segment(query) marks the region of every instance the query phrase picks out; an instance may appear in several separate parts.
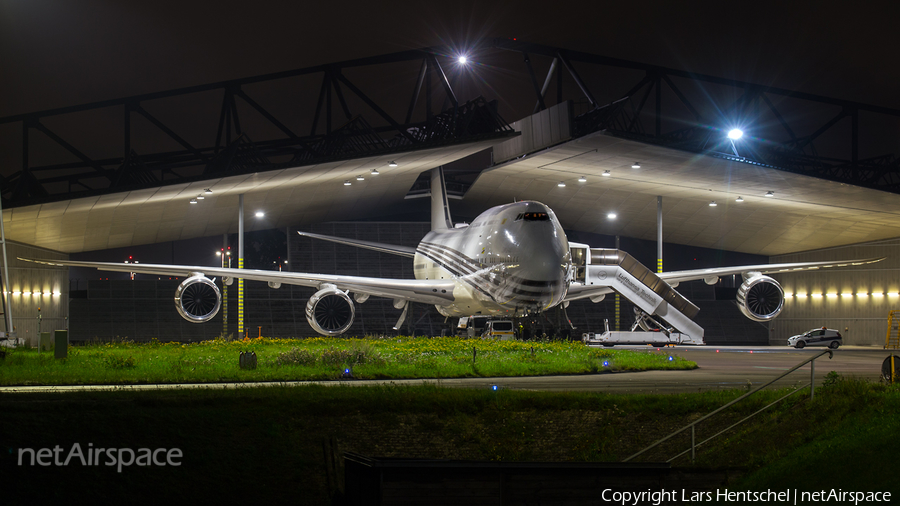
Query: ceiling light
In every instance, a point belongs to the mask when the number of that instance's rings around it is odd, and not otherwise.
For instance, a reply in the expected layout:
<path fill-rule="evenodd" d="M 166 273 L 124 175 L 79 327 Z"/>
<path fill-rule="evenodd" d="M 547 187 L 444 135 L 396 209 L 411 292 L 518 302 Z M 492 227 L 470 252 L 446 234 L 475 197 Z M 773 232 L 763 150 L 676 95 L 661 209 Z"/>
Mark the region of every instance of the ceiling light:
<path fill-rule="evenodd" d="M 211 189 L 208 188 L 204 190 L 204 194 L 210 195 L 214 193 L 213 192 Z"/>
<path fill-rule="evenodd" d="M 458 62 L 463 65 L 465 65 L 467 62 L 468 61 L 466 56 L 464 55 L 462 55 L 458 57 Z"/>
<path fill-rule="evenodd" d="M 396 167 L 399 165 L 394 161 L 390 161 L 388 165 L 390 167 Z"/>
<path fill-rule="evenodd" d="M 349 186 L 353 183 L 351 183 L 350 180 L 345 180 L 345 182 L 343 183 L 345 186 Z"/>
<path fill-rule="evenodd" d="M 566 186 L 565 182 L 561 181 L 560 181 L 557 186 L 560 187 L 564 187 Z"/>
<path fill-rule="evenodd" d="M 365 179 L 363 175 L 360 175 L 355 178 L 359 181 L 363 181 Z"/>
<path fill-rule="evenodd" d="M 611 176 L 611 174 L 610 170 L 605 170 L 602 175 L 602 176 L 607 177 Z"/>
<path fill-rule="evenodd" d="M 613 212 L 611 212 L 607 214 L 607 218 L 611 220 L 615 219 L 617 218 L 617 214 Z"/>
<path fill-rule="evenodd" d="M 265 216 L 265 212 L 260 210 L 261 211 L 256 211 L 255 216 L 258 218 L 264 217 Z"/>
<path fill-rule="evenodd" d="M 714 201 L 710 201 L 709 206 L 712 207 L 716 207 L 717 205 L 716 201 L 712 200 Z"/>
<path fill-rule="evenodd" d="M 196 197 L 197 200 L 203 200 L 206 198 L 202 195 L 204 194 L 201 194 Z"/>
<path fill-rule="evenodd" d="M 372 169 L 371 174 L 372 175 L 378 175 L 380 174 L 378 170 L 376 169 Z"/>
<path fill-rule="evenodd" d="M 584 176 L 582 176 L 577 180 L 582 183 L 587 181 L 586 177 Z"/>
<path fill-rule="evenodd" d="M 736 202 L 742 202 L 745 200 L 740 196 L 735 199 Z"/>
<path fill-rule="evenodd" d="M 199 202 L 195 199 L 191 199 L 190 202 L 190 204 L 196 204 Z"/>
<path fill-rule="evenodd" d="M 633 169 L 640 169 L 641 167 L 640 163 L 638 162 L 634 162 L 631 167 Z"/>
<path fill-rule="evenodd" d="M 765 197 L 774 197 L 774 192 L 772 191 L 768 191 L 765 195 Z"/>
<path fill-rule="evenodd" d="M 743 131 L 739 129 L 735 128 L 728 132 L 728 138 L 732 140 L 737 140 L 743 137 Z"/>

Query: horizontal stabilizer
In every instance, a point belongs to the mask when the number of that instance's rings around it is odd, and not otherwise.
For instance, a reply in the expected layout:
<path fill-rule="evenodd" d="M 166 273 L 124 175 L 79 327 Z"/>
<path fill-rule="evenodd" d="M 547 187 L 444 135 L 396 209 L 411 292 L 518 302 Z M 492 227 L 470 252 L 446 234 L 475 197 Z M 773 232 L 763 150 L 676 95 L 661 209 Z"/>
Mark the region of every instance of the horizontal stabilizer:
<path fill-rule="evenodd" d="M 381 243 L 366 241 L 343 238 L 298 231 L 298 235 L 323 240 L 340 244 L 362 248 L 376 251 L 391 254 L 412 258 L 415 256 L 415 248 L 411 247 L 392 245 Z"/>

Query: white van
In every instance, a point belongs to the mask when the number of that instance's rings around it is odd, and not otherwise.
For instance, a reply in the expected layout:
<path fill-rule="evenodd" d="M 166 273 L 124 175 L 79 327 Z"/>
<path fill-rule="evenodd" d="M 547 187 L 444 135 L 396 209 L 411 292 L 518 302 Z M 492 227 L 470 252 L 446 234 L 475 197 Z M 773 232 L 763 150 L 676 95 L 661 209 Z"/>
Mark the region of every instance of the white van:
<path fill-rule="evenodd" d="M 511 320 L 492 320 L 487 322 L 485 329 L 482 335 L 483 338 L 491 338 L 503 340 L 511 340 L 515 339 L 513 323 Z"/>

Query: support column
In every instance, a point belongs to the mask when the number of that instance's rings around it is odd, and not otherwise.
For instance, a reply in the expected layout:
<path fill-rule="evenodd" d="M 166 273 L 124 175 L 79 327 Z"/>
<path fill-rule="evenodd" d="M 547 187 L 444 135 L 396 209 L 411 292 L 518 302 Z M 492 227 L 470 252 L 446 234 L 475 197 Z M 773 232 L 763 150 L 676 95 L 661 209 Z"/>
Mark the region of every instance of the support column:
<path fill-rule="evenodd" d="M 243 269 L 244 253 L 244 195 L 240 193 L 239 198 L 238 243 L 238 269 Z M 243 292 L 243 279 L 238 277 L 238 300 L 237 304 L 238 310 L 238 339 L 243 339 L 244 335 Z"/>
<path fill-rule="evenodd" d="M 657 236 L 657 273 L 663 273 L 663 242 L 662 219 L 662 196 L 657 196 L 657 225 L 658 229 Z"/>
<path fill-rule="evenodd" d="M 5 230 L 3 221 L 2 204 L 0 202 L 0 244 L 2 244 L 3 266 L 2 290 L 7 336 L 13 331 L 11 310 L 9 298 L 10 289 L 6 242 L 5 239 Z"/>

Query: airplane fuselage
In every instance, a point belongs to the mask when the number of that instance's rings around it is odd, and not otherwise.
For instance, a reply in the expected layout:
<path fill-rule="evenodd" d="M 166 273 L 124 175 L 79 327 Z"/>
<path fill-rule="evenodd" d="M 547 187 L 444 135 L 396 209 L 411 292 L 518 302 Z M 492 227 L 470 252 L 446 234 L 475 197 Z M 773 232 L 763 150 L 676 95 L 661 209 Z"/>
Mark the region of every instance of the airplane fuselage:
<path fill-rule="evenodd" d="M 572 269 L 568 242 L 562 227 L 552 210 L 540 202 L 524 201 L 491 208 L 480 215 L 466 227 L 431 231 L 418 245 L 414 260 L 414 272 L 417 279 L 452 279 L 456 281 L 453 303 L 436 307 L 444 316 L 470 316 L 474 315 L 513 316 L 547 309 L 560 303 L 565 296 Z"/>

